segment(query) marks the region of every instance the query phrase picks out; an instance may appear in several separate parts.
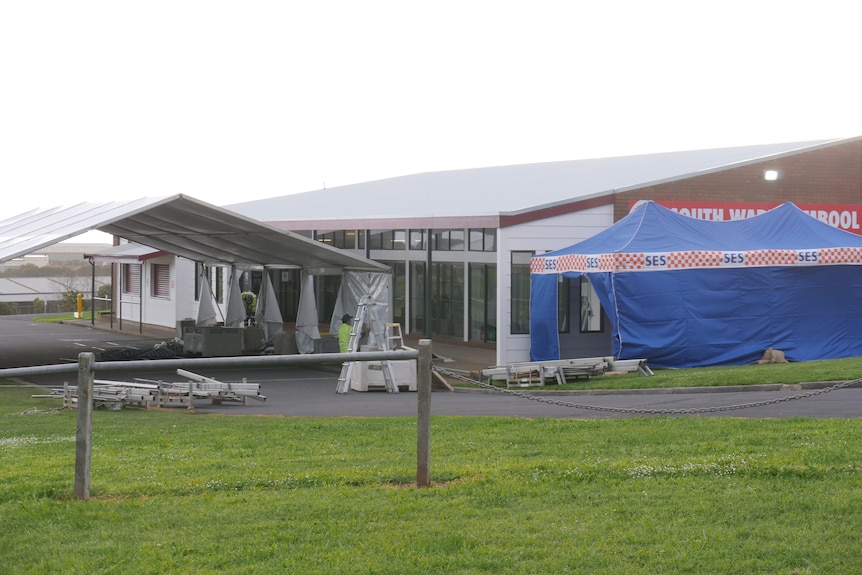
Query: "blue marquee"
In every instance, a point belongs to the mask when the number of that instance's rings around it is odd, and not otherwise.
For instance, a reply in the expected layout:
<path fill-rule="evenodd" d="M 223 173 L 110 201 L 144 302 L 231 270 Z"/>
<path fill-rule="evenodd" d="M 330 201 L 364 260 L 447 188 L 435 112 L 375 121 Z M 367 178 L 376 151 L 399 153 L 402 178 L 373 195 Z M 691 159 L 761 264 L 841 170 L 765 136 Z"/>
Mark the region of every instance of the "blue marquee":
<path fill-rule="evenodd" d="M 577 277 L 588 276 L 613 327 L 613 353 L 619 359 L 647 358 L 654 367 L 677 368 L 717 365 L 741 365 L 756 362 L 767 348 L 781 349 L 791 362 L 862 356 L 862 237 L 824 224 L 789 203 L 748 219 L 729 221 L 703 221 L 684 216 L 652 202 L 645 202 L 611 227 L 586 240 L 557 251 L 535 256 L 531 263 L 531 360 L 559 359 L 560 351 L 557 328 L 557 276 Z"/>

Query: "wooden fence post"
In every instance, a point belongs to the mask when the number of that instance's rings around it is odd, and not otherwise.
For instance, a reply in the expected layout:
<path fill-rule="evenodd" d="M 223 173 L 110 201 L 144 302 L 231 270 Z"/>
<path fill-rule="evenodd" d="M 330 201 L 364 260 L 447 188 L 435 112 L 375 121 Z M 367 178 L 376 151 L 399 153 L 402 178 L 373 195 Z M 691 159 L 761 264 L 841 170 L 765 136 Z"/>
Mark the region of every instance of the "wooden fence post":
<path fill-rule="evenodd" d="M 88 500 L 90 496 L 90 483 L 92 432 L 94 375 L 93 370 L 94 356 L 93 352 L 83 352 L 79 354 L 78 362 L 77 421 L 74 495 L 79 499 Z"/>
<path fill-rule="evenodd" d="M 417 428 L 417 487 L 426 487 L 430 485 L 430 431 L 431 397 L 432 378 L 431 373 L 431 339 L 420 339 L 419 344 L 419 353 L 417 371 L 418 411 Z"/>

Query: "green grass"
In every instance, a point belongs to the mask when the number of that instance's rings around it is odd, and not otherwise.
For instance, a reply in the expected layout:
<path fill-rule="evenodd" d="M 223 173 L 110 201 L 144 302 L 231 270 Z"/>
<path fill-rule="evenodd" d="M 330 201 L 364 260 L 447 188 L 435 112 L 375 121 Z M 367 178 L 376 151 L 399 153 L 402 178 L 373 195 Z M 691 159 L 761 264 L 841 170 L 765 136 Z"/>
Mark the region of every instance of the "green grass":
<path fill-rule="evenodd" d="M 54 323 L 64 321 L 92 320 L 92 313 L 89 311 L 84 311 L 79 318 L 74 317 L 75 312 L 68 312 L 52 315 L 37 316 L 33 317 L 31 321 L 39 323 Z"/>
<path fill-rule="evenodd" d="M 859 573 L 862 563 L 857 527 L 862 524 L 862 420 L 768 420 L 721 418 L 633 418 L 599 420 L 439 417 L 432 418 L 432 488 L 415 488 L 416 421 L 409 418 L 298 418 L 203 415 L 181 410 L 96 410 L 94 424 L 91 501 L 73 499 L 76 411 L 24 412 L 58 405 L 52 400 L 31 399 L 31 389 L 0 385 L 0 574 L 58 573 L 453 574 L 587 573 L 591 574 L 688 573 Z"/>
<path fill-rule="evenodd" d="M 810 382 L 836 382 L 862 378 L 862 357 L 845 359 L 775 364 L 696 368 L 675 370 L 671 369 L 655 369 L 653 377 L 645 377 L 636 372 L 616 375 L 597 376 L 570 382 L 564 385 L 552 384 L 550 379 L 544 389 L 631 389 L 749 385 L 776 383 L 783 384 L 794 384 Z M 471 384 L 455 381 L 450 378 L 451 383 L 464 387 L 475 387 Z M 506 387 L 501 381 L 500 386 Z"/>

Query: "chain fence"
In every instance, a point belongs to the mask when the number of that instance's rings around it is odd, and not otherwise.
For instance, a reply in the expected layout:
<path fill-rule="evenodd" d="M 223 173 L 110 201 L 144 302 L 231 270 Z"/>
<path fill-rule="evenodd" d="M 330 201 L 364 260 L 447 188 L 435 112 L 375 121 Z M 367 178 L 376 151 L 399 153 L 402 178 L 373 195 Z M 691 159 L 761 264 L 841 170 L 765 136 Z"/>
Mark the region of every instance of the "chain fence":
<path fill-rule="evenodd" d="M 458 371 L 435 365 L 432 369 L 442 375 L 489 390 L 519 398 L 546 404 L 574 409 L 638 415 L 686 415 L 722 412 L 760 407 L 809 398 L 862 383 L 862 378 L 841 382 L 831 386 L 802 393 L 754 402 L 723 406 L 692 408 L 632 408 L 600 406 L 577 403 L 515 390 L 505 389 L 496 386 L 491 383 L 473 379 Z"/>

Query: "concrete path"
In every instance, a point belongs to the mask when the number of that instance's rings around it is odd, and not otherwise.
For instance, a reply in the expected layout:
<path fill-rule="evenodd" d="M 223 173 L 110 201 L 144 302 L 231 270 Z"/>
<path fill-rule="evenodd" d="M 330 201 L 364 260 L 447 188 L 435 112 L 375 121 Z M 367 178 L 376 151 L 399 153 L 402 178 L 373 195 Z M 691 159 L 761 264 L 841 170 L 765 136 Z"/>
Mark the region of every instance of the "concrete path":
<path fill-rule="evenodd" d="M 669 393 L 665 390 L 660 393 L 624 393 L 584 396 L 569 395 L 545 397 L 539 401 L 493 392 L 437 392 L 431 395 L 433 415 L 579 418 L 611 418 L 650 415 L 629 410 L 686 410 L 751 404 L 796 396 L 806 391 L 750 391 L 711 393 Z M 267 368 L 253 369 L 200 369 L 202 374 L 224 381 L 240 381 L 244 378 L 261 385 L 261 393 L 268 398 L 265 402 L 249 401 L 247 405 L 234 404 L 210 405 L 200 402 L 196 407 L 197 412 L 257 415 L 389 417 L 415 417 L 417 412 L 417 393 L 390 394 L 382 391 L 336 394 L 337 373 L 307 368 Z M 77 324 L 36 323 L 23 316 L 1 316 L 0 321 L 0 368 L 77 362 L 78 353 L 134 345 L 147 348 L 171 335 L 168 329 L 161 338 L 133 332 L 120 334 Z M 684 415 L 699 417 L 782 417 L 853 418 L 862 416 L 862 388 L 835 391 L 809 398 L 738 410 Z M 55 374 L 30 377 L 28 381 L 42 386 L 62 385 L 64 380 L 74 384 L 75 374 Z M 151 372 L 142 373 L 141 377 L 171 381 L 186 381 L 173 371 Z M 461 359 L 462 365 L 477 361 L 477 354 L 494 354 L 486 349 L 463 346 L 468 360 Z M 100 372 L 99 378 L 132 380 L 133 374 L 115 375 Z M 446 343 L 448 355 L 457 355 L 461 346 Z M 457 358 L 444 366 L 460 368 Z M 602 411 L 615 408 L 622 411 Z"/>

